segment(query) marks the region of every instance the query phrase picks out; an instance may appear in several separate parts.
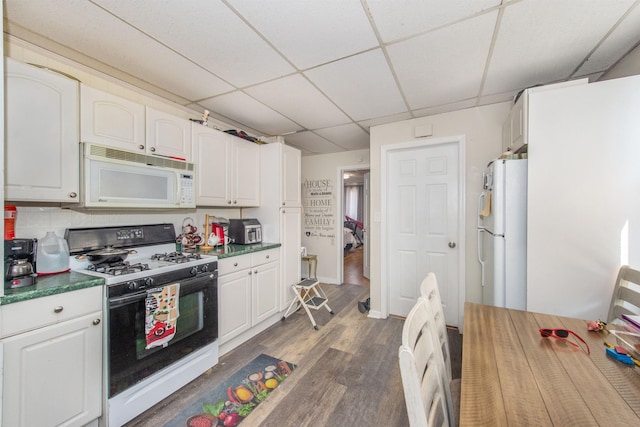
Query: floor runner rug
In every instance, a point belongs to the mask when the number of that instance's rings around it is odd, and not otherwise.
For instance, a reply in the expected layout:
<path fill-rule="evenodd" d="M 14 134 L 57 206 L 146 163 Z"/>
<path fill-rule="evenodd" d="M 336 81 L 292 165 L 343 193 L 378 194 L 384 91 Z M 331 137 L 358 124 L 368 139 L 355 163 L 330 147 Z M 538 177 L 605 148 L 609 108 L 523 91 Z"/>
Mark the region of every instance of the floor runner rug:
<path fill-rule="evenodd" d="M 237 426 L 247 416 L 295 369 L 296 365 L 267 355 L 261 354 L 235 373 L 231 377 L 208 392 L 204 393 L 196 402 L 165 424 L 165 427 L 194 427 Z"/>

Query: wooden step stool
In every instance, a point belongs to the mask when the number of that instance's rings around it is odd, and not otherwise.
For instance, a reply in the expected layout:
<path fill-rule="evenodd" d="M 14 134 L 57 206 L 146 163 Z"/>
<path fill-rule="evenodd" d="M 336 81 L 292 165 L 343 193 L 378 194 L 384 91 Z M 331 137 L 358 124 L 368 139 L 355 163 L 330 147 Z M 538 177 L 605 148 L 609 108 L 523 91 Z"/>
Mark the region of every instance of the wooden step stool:
<path fill-rule="evenodd" d="M 309 278 L 291 286 L 292 290 L 295 296 L 281 320 L 283 321 L 288 317 L 295 312 L 302 306 L 306 312 L 315 330 L 319 329 L 312 314 L 310 309 L 318 310 L 324 306 L 332 316 L 334 313 L 328 304 L 328 298 L 320 286 L 317 279 Z"/>

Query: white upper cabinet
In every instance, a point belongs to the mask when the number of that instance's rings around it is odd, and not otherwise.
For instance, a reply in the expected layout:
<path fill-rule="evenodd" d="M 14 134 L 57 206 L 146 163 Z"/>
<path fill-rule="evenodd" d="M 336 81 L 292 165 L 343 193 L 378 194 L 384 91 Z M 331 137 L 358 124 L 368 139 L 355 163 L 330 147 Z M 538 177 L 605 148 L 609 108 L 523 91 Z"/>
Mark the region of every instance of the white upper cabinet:
<path fill-rule="evenodd" d="M 81 85 L 81 122 L 80 129 L 82 142 L 91 142 L 99 144 L 132 151 L 145 151 L 145 106 L 85 85 Z"/>
<path fill-rule="evenodd" d="M 197 175 L 196 204 L 200 206 L 224 206 L 243 207 L 259 205 L 260 185 L 259 177 L 260 171 L 260 153 L 258 145 L 196 123 L 192 123 L 192 146 Z"/>
<path fill-rule="evenodd" d="M 283 207 L 301 207 L 301 154 L 300 150 L 282 144 L 282 157 L 283 161 L 282 170 L 283 175 L 282 180 L 282 197 L 281 201 Z"/>
<path fill-rule="evenodd" d="M 5 80 L 5 200 L 17 201 L 78 202 L 79 177 L 78 82 L 55 72 L 29 65 L 6 57 Z"/>
<path fill-rule="evenodd" d="M 174 157 L 180 160 L 191 161 L 191 121 L 148 107 L 146 109 L 146 142 L 147 152 L 158 155 Z"/>
<path fill-rule="evenodd" d="M 82 142 L 90 142 L 126 150 L 171 157 L 187 161 L 191 161 L 191 130 L 189 120 L 178 117 L 85 85 L 81 85 L 81 122 L 80 129 Z"/>

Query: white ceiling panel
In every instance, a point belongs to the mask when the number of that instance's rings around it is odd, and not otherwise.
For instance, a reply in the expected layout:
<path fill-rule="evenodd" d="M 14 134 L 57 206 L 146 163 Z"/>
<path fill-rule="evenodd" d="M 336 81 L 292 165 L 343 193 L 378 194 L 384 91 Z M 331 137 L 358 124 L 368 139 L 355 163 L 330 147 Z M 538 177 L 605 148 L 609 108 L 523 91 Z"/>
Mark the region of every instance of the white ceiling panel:
<path fill-rule="evenodd" d="M 381 50 L 376 50 L 361 54 L 306 71 L 305 75 L 355 121 L 399 113 L 406 109 L 406 107 Z"/>
<path fill-rule="evenodd" d="M 348 151 L 352 150 L 367 149 L 369 148 L 369 134 L 356 124 L 348 124 L 330 128 L 315 130 L 317 134 L 343 148 Z"/>
<path fill-rule="evenodd" d="M 479 0 L 471 2 L 467 0 L 402 0 L 398 1 L 380 0 L 365 0 L 373 17 L 382 39 L 386 43 L 418 34 L 474 15 L 482 11 L 500 5 L 501 0 Z"/>
<path fill-rule="evenodd" d="M 304 77 L 297 74 L 246 89 L 245 92 L 271 107 L 290 119 L 308 129 L 317 129 L 349 123 L 350 119 Z M 309 105 L 314 107 L 309 109 L 301 109 L 300 105 Z"/>
<path fill-rule="evenodd" d="M 567 79 L 632 4 L 634 0 L 611 0 L 607 1 L 593 0 L 529 0 L 509 4 L 504 11 L 485 86 L 485 94 L 497 93 Z"/>
<path fill-rule="evenodd" d="M 581 67 L 576 74 L 576 76 L 583 76 L 604 71 L 613 63 L 615 63 L 636 46 L 637 42 L 640 38 L 640 6 L 637 6 L 613 32 L 595 51 Z"/>
<path fill-rule="evenodd" d="M 278 135 L 289 132 L 294 132 L 302 129 L 301 127 L 285 117 L 240 91 L 228 94 L 200 102 L 204 106 L 238 122 L 243 123 L 252 128 L 261 130 L 266 135 Z"/>
<path fill-rule="evenodd" d="M 298 148 L 309 154 L 325 154 L 345 151 L 342 147 L 338 146 L 316 134 L 307 130 L 306 132 L 303 132 L 285 136 L 285 141 L 287 144 Z"/>
<path fill-rule="evenodd" d="M 492 34 L 496 23 L 497 10 L 402 42 L 391 45 L 387 48 L 390 59 L 395 69 L 402 89 L 409 103 L 411 109 L 420 109 L 438 105 L 448 102 L 461 100 L 477 96 L 480 90 L 484 68 L 489 52 Z"/>
<path fill-rule="evenodd" d="M 120 0 L 93 0 L 146 33 L 190 59 L 235 86 L 242 87 L 285 75 L 295 71 L 291 65 L 259 36 L 254 30 L 244 25 L 241 19 L 221 2 L 217 0 L 184 0 L 177 2 L 173 0 L 137 0 L 133 2 L 124 2 Z"/>
<path fill-rule="evenodd" d="M 562 82 L 587 75 L 591 83 L 603 75 L 626 75 L 633 66 L 633 55 L 621 63 L 632 67 L 612 68 L 640 42 L 640 0 L 178 0 L 3 0 L 6 53 L 17 59 L 43 61 L 42 50 L 65 57 L 65 71 L 96 69 L 98 77 L 109 76 L 110 81 L 138 87 L 141 95 L 151 94 L 189 107 L 197 117 L 208 108 L 212 122 L 226 128 L 242 129 L 254 136 L 287 135 L 287 142 L 298 144 L 304 155 L 366 148 L 370 126 L 512 100 L 514 94 L 532 85 Z"/>
<path fill-rule="evenodd" d="M 279 50 L 301 70 L 376 47 L 378 43 L 360 0 L 305 1 L 277 0 L 262 1 L 248 0 L 227 0 L 236 9 Z"/>

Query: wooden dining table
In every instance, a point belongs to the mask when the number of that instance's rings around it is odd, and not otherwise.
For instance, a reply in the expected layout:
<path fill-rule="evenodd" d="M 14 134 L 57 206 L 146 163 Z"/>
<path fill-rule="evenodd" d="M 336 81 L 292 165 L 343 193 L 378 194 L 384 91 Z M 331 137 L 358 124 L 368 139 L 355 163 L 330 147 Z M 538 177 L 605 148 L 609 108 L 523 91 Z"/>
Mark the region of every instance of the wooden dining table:
<path fill-rule="evenodd" d="M 460 409 L 460 426 L 551 426 L 640 426 L 640 367 L 624 364 L 606 355 L 605 342 L 616 345 L 616 337 L 604 331 L 596 332 L 587 330 L 587 320 L 495 307 L 465 302 Z M 560 339 L 542 338 L 539 332 L 540 328 L 563 328 L 573 331 L 585 340 L 590 348 L 590 354 Z M 570 338 L 575 343 L 585 346 L 577 340 Z"/>

